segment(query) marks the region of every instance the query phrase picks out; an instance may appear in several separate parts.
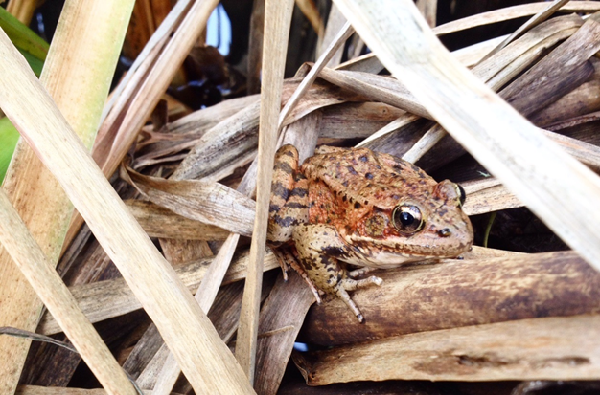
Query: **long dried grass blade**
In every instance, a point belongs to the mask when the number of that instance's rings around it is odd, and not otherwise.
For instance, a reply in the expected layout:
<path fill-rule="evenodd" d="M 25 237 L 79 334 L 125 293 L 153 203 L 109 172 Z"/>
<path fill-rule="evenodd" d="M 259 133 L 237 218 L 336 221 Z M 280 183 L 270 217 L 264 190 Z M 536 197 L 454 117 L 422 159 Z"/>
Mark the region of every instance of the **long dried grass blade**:
<path fill-rule="evenodd" d="M 177 214 L 169 209 L 161 207 L 152 203 L 138 200 L 128 200 L 126 203 L 129 209 L 136 219 L 149 236 L 154 237 L 189 240 L 202 240 L 206 241 L 219 240 L 225 240 L 229 234 L 229 232 L 218 227 L 204 224 Z"/>
<path fill-rule="evenodd" d="M 310 87 L 319 73 L 333 57 L 338 49 L 354 32 L 354 30 L 350 24 L 346 23 L 338 33 L 330 45 L 314 64 L 310 72 L 302 81 L 289 99 L 279 115 L 278 130 L 282 128 L 285 120 L 289 113 Z"/>
<path fill-rule="evenodd" d="M 97 126 L 122 45 L 133 1 L 111 0 L 69 0 L 64 3 L 56 33 L 41 75 L 40 80 L 57 104 L 60 110 L 89 150 L 97 131 Z M 26 142 L 22 138 L 16 148 L 3 185 L 15 208 L 50 261 L 56 264 L 64 236 L 64 231 L 73 210 L 71 203 L 48 169 L 44 167 Z M 0 248 L 0 325 L 8 325 L 34 331 L 42 305 L 29 285 L 4 249 Z M 0 343 L 0 393 L 14 393 L 30 343 L 15 339 L 2 337 Z M 16 83 L 13 92 L 3 91 L 2 96 L 4 100 L 22 88 Z M 22 108 L 32 116 L 38 111 L 37 106 Z"/>
<path fill-rule="evenodd" d="M 264 43 L 260 125 L 259 136 L 259 148 L 257 182 L 256 214 L 250 253 L 250 262 L 249 269 L 245 284 L 236 350 L 236 356 L 242 367 L 250 383 L 254 383 L 254 375 L 262 282 L 268 209 L 273 162 L 276 144 L 284 71 L 293 0 L 265 0 L 265 37 L 270 37 Z"/>
<path fill-rule="evenodd" d="M 329 14 L 324 36 L 317 41 L 317 56 L 321 56 L 324 52 L 334 40 L 336 36 L 346 22 L 346 18 L 340 13 L 335 4 L 333 4 Z M 339 65 L 343 55 L 343 48 L 339 48 L 327 64 L 326 66 L 331 68 Z"/>
<path fill-rule="evenodd" d="M 0 34 L 0 89 L 11 94 L 0 96 L 0 105 L 46 166 L 50 169 L 118 268 L 157 326 L 197 392 L 248 394 L 253 392 L 239 366 L 189 292 L 177 277 L 171 266 L 158 251 L 131 215 L 124 204 L 96 165 L 48 95 L 30 72 L 24 59 L 18 54 L 5 35 Z M 31 116 L 30 108 L 36 108 L 35 118 Z"/>
<path fill-rule="evenodd" d="M 541 3 L 531 3 L 509 7 L 493 11 L 479 13 L 472 16 L 467 17 L 450 22 L 432 29 L 435 34 L 442 35 L 469 29 L 476 27 L 499 22 L 533 15 L 546 9 L 548 5 Z M 600 4 L 593 1 L 570 1 L 560 10 L 567 12 L 595 12 L 600 11 Z"/>
<path fill-rule="evenodd" d="M 556 0 L 545 9 L 537 13 L 525 23 L 519 27 L 520 28 L 504 40 L 489 54 L 492 55 L 496 53 L 507 45 L 526 32 L 544 21 L 568 2 L 570 0 Z"/>
<path fill-rule="evenodd" d="M 202 309 L 207 315 L 216 297 L 223 279 L 233 255 L 233 253 L 240 237 L 240 234 L 232 233 L 224 242 L 217 256 L 213 261 L 207 271 L 196 293 L 195 298 Z M 154 395 L 169 395 L 181 371 L 174 358 L 172 353 L 168 353 L 170 354 L 158 375 L 156 383 L 153 389 Z"/>
<path fill-rule="evenodd" d="M 53 265 L 45 256 L 10 203 L 7 195 L 0 188 L 0 242 L 12 257 L 15 263 L 29 281 L 38 296 L 56 319 L 65 333 L 75 346 L 87 364 L 109 394 L 136 394 L 124 371 L 116 361 L 97 332 L 78 307 L 76 301 L 60 278 Z"/>

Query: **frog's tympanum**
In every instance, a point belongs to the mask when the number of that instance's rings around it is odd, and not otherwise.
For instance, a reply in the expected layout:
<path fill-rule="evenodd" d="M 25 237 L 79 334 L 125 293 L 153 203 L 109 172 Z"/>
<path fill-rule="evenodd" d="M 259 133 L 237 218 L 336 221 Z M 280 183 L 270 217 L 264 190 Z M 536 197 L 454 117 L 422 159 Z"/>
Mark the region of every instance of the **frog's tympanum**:
<path fill-rule="evenodd" d="M 276 154 L 270 203 L 267 242 L 277 255 L 286 276 L 290 266 L 303 276 L 320 303 L 319 291 L 338 296 L 348 305 L 362 323 L 363 318 L 358 308 L 347 292 L 372 284 L 380 285 L 382 280 L 378 277 L 357 278 L 373 269 L 397 267 L 405 263 L 427 259 L 453 257 L 471 249 L 473 237 L 472 226 L 468 217 L 461 208 L 466 195 L 459 186 L 447 180 L 437 183 L 420 168 L 390 155 L 374 152 L 366 148 L 350 148 L 320 147 L 317 153 L 299 167 L 297 150 L 292 145 L 284 145 Z M 346 263 L 359 266 L 358 270 L 351 272 L 346 271 Z"/>

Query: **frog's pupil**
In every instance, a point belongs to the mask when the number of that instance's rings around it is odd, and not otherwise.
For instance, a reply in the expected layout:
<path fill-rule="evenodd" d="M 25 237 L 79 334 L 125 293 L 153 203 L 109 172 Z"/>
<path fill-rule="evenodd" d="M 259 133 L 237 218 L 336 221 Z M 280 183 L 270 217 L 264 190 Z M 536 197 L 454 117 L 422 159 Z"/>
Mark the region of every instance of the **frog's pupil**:
<path fill-rule="evenodd" d="M 406 211 L 401 213 L 401 217 L 400 219 L 401 223 L 405 226 L 409 226 L 414 223 L 415 217 Z"/>
<path fill-rule="evenodd" d="M 460 206 L 463 206 L 465 202 L 466 198 L 466 193 L 463 187 L 459 185 L 458 186 L 458 187 L 460 195 Z"/>

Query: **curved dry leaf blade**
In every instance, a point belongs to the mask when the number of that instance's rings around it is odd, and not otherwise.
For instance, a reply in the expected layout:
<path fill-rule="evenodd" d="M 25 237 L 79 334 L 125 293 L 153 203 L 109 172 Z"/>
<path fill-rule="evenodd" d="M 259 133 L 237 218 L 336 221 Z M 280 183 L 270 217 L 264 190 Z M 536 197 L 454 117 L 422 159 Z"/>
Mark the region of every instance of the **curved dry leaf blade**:
<path fill-rule="evenodd" d="M 181 216 L 247 236 L 252 234 L 255 212 L 255 202 L 236 190 L 229 188 L 217 183 L 198 180 L 182 180 L 176 181 L 142 175 L 130 169 L 125 170 L 122 168 L 121 177 L 125 179 L 154 204 L 171 210 Z"/>
<path fill-rule="evenodd" d="M 150 237 L 155 237 L 175 239 L 196 240 L 212 241 L 217 240 L 225 240 L 230 232 L 215 226 L 212 226 L 177 214 L 170 209 L 161 207 L 152 203 L 138 200 L 129 200 L 125 202 L 130 211 Z"/>

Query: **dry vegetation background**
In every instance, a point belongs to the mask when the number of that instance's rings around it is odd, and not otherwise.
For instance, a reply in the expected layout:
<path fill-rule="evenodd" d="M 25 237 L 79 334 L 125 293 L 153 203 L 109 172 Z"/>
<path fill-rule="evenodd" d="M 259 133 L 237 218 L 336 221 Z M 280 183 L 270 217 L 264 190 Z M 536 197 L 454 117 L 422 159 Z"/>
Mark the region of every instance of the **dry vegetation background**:
<path fill-rule="evenodd" d="M 134 394 L 130 381 L 151 394 L 225 393 L 292 394 L 591 394 L 600 392 L 600 182 L 596 174 L 600 164 L 599 114 L 600 106 L 600 1 L 508 2 L 492 1 L 368 0 L 222 1 L 232 26 L 232 47 L 226 57 L 205 44 L 205 23 L 218 1 L 177 1 L 67 0 L 39 83 L 4 35 L 0 35 L 0 106 L 22 135 L 0 195 L 0 326 L 5 334 L 0 337 L 0 394 Z M 460 182 L 467 192 L 465 208 L 475 227 L 475 248 L 460 258 L 378 272 L 384 285 L 353 292 L 367 322 L 360 325 L 341 300 L 327 299 L 318 307 L 305 283 L 295 274 L 285 283 L 272 252 L 264 248 L 265 213 L 273 151 L 284 142 L 294 143 L 305 160 L 318 144 L 362 146 L 398 156 L 425 169 L 434 179 Z M 36 10 L 36 2 L 11 0 L 6 8 L 25 23 L 42 14 L 49 35 L 57 2 L 47 1 Z M 81 354 L 37 338 L 26 331 L 73 343 Z"/>

